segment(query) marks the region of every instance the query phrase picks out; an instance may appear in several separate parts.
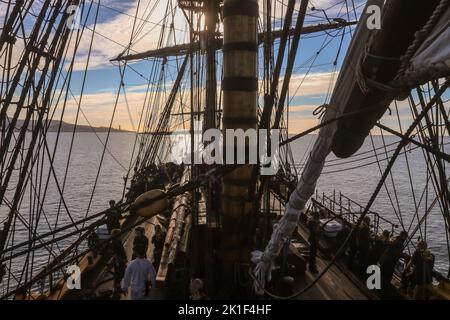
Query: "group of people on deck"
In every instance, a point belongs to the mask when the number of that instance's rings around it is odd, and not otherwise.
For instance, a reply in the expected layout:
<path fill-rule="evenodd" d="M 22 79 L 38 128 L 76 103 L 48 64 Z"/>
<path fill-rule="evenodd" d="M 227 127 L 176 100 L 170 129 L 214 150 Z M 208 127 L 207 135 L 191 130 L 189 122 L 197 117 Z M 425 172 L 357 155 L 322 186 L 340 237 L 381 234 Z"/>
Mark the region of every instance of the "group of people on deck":
<path fill-rule="evenodd" d="M 391 282 L 397 265 L 401 257 L 406 258 L 408 262 L 401 275 L 401 289 L 415 299 L 428 299 L 430 296 L 434 263 L 434 255 L 428 250 L 426 242 L 420 239 L 417 243 L 413 255 L 409 257 L 403 253 L 405 247 L 408 239 L 408 233 L 405 231 L 400 232 L 398 236 L 392 237 L 389 231 L 385 230 L 380 234 L 374 236 L 371 231 L 371 223 L 370 218 L 366 216 L 360 223 L 355 223 L 353 233 L 348 246 L 347 255 L 347 262 L 350 269 L 354 270 L 363 277 L 367 277 L 367 267 L 371 265 L 379 265 L 381 274 L 380 277 L 382 295 L 389 293 L 392 286 Z M 318 272 L 316 265 L 316 255 L 322 229 L 319 212 L 313 211 L 310 215 L 307 221 L 307 226 L 309 230 L 309 236 L 308 241 L 310 244 L 309 267 L 310 272 L 314 273 Z"/>
<path fill-rule="evenodd" d="M 154 234 L 152 238 L 153 250 L 153 263 L 147 259 L 147 254 L 149 241 L 145 233 L 145 229 L 141 227 L 137 227 L 134 234 L 132 260 L 127 264 L 127 256 L 121 240 L 119 236 L 121 232 L 120 220 L 121 214 L 119 209 L 115 205 L 115 203 L 112 199 L 109 203 L 112 210 L 106 217 L 106 224 L 108 231 L 111 236 L 110 247 L 112 253 L 114 273 L 114 292 L 117 297 L 117 293 L 127 295 L 130 293 L 130 299 L 135 300 L 149 299 L 150 288 L 156 286 L 156 274 L 155 267 L 158 268 L 160 261 L 164 244 L 165 236 L 165 232 L 159 223 L 155 225 Z"/>

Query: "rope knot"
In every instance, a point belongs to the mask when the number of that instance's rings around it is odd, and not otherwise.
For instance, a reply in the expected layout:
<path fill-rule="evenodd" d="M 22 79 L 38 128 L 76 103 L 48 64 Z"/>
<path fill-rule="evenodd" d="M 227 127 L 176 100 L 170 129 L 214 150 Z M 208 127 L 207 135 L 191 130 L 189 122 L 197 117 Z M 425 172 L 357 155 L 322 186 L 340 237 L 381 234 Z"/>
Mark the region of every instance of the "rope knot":
<path fill-rule="evenodd" d="M 334 108 L 330 105 L 325 103 L 319 106 L 313 111 L 313 115 L 316 116 L 318 116 L 319 119 L 321 119 L 328 109 Z"/>

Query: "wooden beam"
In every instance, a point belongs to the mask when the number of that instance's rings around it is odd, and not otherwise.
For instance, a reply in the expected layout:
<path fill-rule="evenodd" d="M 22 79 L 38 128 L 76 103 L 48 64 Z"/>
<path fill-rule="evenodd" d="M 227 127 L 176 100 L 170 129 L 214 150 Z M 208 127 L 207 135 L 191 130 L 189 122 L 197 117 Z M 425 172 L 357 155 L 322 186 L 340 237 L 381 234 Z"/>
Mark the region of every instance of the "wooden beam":
<path fill-rule="evenodd" d="M 162 57 L 184 55 L 188 53 L 191 47 L 193 51 L 200 51 L 200 46 L 198 40 L 192 44 L 187 43 L 174 46 L 151 50 L 139 53 L 123 56 L 118 56 L 110 61 L 127 61 L 143 59 L 155 57 Z M 357 21 L 352 21 L 338 20 L 332 23 L 312 25 L 303 27 L 301 34 L 309 34 L 328 30 L 337 29 L 357 24 Z M 283 29 L 272 31 L 272 39 L 274 40 L 282 37 Z M 222 49 L 223 45 L 223 38 L 219 38 L 215 40 L 216 50 Z M 265 33 L 259 33 L 258 38 L 258 43 L 260 44 L 264 43 Z M 295 33 L 295 28 L 291 28 L 289 32 L 289 36 L 293 36 Z"/>
<path fill-rule="evenodd" d="M 167 232 L 159 266 L 156 278 L 157 283 L 161 284 L 165 283 L 169 274 L 169 266 L 175 263 L 179 245 L 181 240 L 182 233 L 185 220 L 189 214 L 190 193 L 185 193 L 176 197 L 173 208 L 174 208 L 172 213 Z M 189 180 L 190 174 L 190 168 L 186 168 L 184 172 L 180 183 L 182 184 Z"/>

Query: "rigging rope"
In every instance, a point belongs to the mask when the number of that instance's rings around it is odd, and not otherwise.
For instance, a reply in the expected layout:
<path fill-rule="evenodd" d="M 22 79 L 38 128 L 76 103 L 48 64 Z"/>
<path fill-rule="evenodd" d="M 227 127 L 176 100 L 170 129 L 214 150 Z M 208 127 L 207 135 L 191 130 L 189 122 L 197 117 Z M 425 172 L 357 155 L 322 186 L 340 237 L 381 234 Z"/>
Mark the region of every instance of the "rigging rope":
<path fill-rule="evenodd" d="M 357 222 L 351 230 L 349 234 L 325 268 L 324 268 L 314 280 L 304 288 L 288 296 L 283 296 L 285 297 L 275 295 L 269 292 L 260 284 L 258 279 L 254 276 L 251 270 L 249 271 L 251 276 L 256 283 L 259 283 L 260 288 L 263 288 L 265 293 L 276 299 L 285 300 L 292 299 L 303 294 L 312 288 L 328 271 L 337 261 L 344 252 L 348 244 L 356 229 L 361 223 L 369 211 L 390 172 L 401 150 L 407 143 L 408 139 L 412 132 L 433 106 L 438 98 L 446 91 L 450 84 L 450 78 L 441 87 L 436 94 L 424 108 L 409 127 L 390 160 L 382 176 Z"/>

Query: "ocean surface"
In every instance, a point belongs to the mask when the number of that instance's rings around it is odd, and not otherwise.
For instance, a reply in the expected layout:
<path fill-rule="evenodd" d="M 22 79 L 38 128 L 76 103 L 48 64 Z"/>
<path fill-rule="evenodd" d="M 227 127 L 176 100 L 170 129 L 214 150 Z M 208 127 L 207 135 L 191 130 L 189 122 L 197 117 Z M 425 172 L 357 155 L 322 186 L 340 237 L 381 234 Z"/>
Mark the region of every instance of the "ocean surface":
<path fill-rule="evenodd" d="M 43 165 L 45 174 L 41 177 L 35 177 L 32 187 L 27 189 L 28 193 L 38 192 L 44 194 L 47 178 L 49 178 L 46 196 L 41 202 L 31 201 L 29 196 L 24 196 L 19 212 L 23 220 L 39 219 L 38 233 L 44 233 L 55 225 L 62 226 L 91 214 L 99 212 L 107 208 L 109 199 L 121 200 L 124 190 L 124 177 L 127 175 L 135 139 L 135 133 L 111 133 L 108 143 L 108 147 L 102 160 L 103 146 L 107 133 L 91 133 L 83 132 L 76 135 L 71 153 L 68 172 L 65 171 L 71 146 L 71 133 L 61 133 L 56 151 L 53 165 L 54 171 L 50 170 L 47 158 Z M 401 225 L 412 233 L 419 220 L 434 201 L 435 195 L 422 150 L 411 145 L 399 157 L 392 171 L 371 209 L 385 219 L 399 226 L 396 230 L 401 230 Z M 399 138 L 390 136 L 367 138 L 362 148 L 353 156 L 347 159 L 337 159 L 331 154 L 328 158 L 317 186 L 318 193 L 332 197 L 334 192 L 338 201 L 340 193 L 365 207 L 375 189 L 389 157 L 395 148 Z M 434 205 L 424 226 L 415 233 L 415 238 L 422 236 L 428 241 L 430 249 L 436 255 L 436 269 L 447 275 L 449 266 L 445 225 L 438 202 Z M 315 140 L 316 135 L 310 135 L 291 143 L 292 153 L 300 171 Z M 29 232 L 19 221 L 15 227 L 14 244 L 28 239 Z M 47 250 L 43 249 L 36 253 L 34 269 L 46 264 L 50 258 Z M 11 267 L 19 277 L 24 267 L 22 259 L 15 259 Z M 57 253 L 77 237 L 66 239 L 50 249 Z M 47 140 L 50 152 L 53 152 L 57 137 L 55 133 L 48 133 Z M 29 217 L 30 209 L 40 205 L 43 209 L 40 217 Z M 6 217 L 9 209 L 4 205 L 0 210 L 0 222 Z M 64 189 L 64 201 L 59 200 L 58 189 Z M 8 190 L 6 198 L 11 199 L 15 190 Z M 389 224 L 381 223 L 382 227 L 391 228 Z M 417 217 L 415 213 L 416 203 L 419 208 Z M 71 217 L 66 213 L 65 206 L 69 210 Z M 39 158 L 35 165 L 42 165 Z M 450 144 L 450 139 L 446 138 L 445 143 Z M 424 192 L 428 184 L 429 193 Z M 360 209 L 353 205 L 354 210 Z M 375 146 L 377 155 L 373 152 Z"/>

